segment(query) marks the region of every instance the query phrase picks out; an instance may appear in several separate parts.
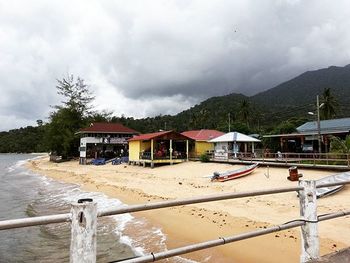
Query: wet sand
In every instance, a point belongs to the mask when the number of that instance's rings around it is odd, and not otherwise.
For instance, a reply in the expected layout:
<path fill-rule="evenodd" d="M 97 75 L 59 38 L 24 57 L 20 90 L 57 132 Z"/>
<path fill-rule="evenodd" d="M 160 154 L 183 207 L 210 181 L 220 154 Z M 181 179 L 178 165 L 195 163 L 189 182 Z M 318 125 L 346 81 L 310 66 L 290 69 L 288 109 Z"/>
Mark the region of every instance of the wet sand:
<path fill-rule="evenodd" d="M 76 161 L 61 163 L 50 163 L 47 158 L 30 161 L 27 167 L 39 173 L 60 181 L 79 184 L 85 190 L 102 192 L 111 197 L 117 198 L 127 204 L 135 204 L 148 203 L 163 200 L 184 198 L 222 193 L 237 192 L 292 186 L 298 185 L 285 179 L 288 175 L 288 169 L 282 168 L 269 168 L 259 167 L 253 174 L 223 183 L 217 182 L 210 182 L 209 176 L 215 171 L 224 171 L 241 167 L 237 165 L 191 162 L 153 168 L 127 165 L 82 166 Z M 299 217 L 299 201 L 295 192 L 245 198 L 192 205 L 134 213 L 134 217 L 144 217 L 148 220 L 150 225 L 160 227 L 167 238 L 166 244 L 168 249 L 227 236 L 235 235 L 283 223 Z M 300 254 L 300 230 L 296 228 L 230 244 L 186 255 L 184 257 L 201 262 L 299 262 Z M 319 227 L 321 250 L 322 255 L 350 246 L 350 221 L 348 217 L 319 223 Z M 342 191 L 334 195 L 318 200 L 318 214 L 341 210 L 348 210 L 350 206 L 350 187 L 346 186 Z M 329 171 L 298 170 L 307 179 L 318 179 L 336 173 Z M 145 245 L 147 251 L 159 252 L 159 248 L 150 242 Z M 137 234 L 131 225 L 126 231 L 132 236 Z"/>

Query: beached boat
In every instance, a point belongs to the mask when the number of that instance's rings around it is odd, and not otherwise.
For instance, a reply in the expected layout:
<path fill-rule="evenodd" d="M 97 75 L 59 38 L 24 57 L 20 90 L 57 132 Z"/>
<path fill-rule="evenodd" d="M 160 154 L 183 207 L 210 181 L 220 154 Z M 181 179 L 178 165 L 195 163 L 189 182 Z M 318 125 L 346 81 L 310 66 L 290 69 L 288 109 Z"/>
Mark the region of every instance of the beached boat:
<path fill-rule="evenodd" d="M 342 173 L 341 173 L 325 177 L 318 180 L 316 180 L 316 185 L 327 183 L 339 182 L 348 181 L 350 180 L 350 172 L 344 172 Z M 318 188 L 316 190 L 316 194 L 317 198 L 320 198 L 325 196 L 330 195 L 339 191 L 345 186 L 343 185 L 337 185 L 339 186 L 334 186 Z"/>
<path fill-rule="evenodd" d="M 235 179 L 250 174 L 258 167 L 258 163 L 254 163 L 256 164 L 249 165 L 239 169 L 227 171 L 222 173 L 216 172 L 213 173 L 215 174 L 211 177 L 211 181 L 218 181 L 223 182 L 229 180 Z"/>

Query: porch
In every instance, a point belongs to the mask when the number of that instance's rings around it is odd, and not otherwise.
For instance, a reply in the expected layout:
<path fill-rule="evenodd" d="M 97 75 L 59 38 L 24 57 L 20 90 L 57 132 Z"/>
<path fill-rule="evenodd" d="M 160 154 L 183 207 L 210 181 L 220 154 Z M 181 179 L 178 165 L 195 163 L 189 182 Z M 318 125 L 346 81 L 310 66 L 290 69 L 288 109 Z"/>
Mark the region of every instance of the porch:
<path fill-rule="evenodd" d="M 178 133 L 171 131 L 162 132 L 147 134 L 136 136 L 129 140 L 129 162 L 132 164 L 137 164 L 146 166 L 148 163 L 152 168 L 156 164 L 173 164 L 188 161 L 189 153 L 189 138 Z"/>

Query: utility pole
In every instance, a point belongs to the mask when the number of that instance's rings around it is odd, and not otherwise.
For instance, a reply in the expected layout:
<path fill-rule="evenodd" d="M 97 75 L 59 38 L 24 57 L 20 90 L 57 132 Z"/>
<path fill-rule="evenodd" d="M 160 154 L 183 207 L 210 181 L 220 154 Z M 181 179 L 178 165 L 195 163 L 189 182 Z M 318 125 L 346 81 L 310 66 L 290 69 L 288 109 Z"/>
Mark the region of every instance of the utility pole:
<path fill-rule="evenodd" d="M 317 95 L 317 122 L 318 138 L 318 149 L 320 154 L 321 152 L 321 136 L 320 119 L 320 107 L 322 107 L 323 105 L 320 106 L 319 101 L 319 95 Z"/>
<path fill-rule="evenodd" d="M 229 133 L 230 131 L 230 113 L 228 113 L 228 123 Z"/>

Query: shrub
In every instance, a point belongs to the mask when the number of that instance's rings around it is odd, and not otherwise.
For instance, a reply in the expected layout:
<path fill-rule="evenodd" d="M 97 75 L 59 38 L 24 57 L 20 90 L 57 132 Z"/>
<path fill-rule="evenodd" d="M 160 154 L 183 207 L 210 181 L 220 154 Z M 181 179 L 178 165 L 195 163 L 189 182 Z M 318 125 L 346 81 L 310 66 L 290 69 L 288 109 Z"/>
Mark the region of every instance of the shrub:
<path fill-rule="evenodd" d="M 203 162 L 209 162 L 209 158 L 207 154 L 202 154 L 200 157 L 200 161 Z"/>

